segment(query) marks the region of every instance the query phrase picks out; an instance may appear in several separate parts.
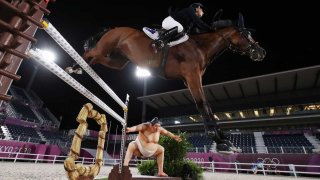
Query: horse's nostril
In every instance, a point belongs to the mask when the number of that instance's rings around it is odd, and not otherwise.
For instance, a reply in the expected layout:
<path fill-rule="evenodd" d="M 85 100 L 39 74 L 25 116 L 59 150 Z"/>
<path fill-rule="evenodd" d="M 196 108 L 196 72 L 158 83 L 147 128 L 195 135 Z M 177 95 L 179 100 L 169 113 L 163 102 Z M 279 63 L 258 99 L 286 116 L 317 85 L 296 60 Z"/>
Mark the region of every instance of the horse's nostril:
<path fill-rule="evenodd" d="M 257 50 L 255 51 L 257 56 L 259 57 L 257 59 L 260 61 L 264 59 L 266 55 L 266 51 L 262 48 L 258 48 L 259 49 L 255 49 Z"/>

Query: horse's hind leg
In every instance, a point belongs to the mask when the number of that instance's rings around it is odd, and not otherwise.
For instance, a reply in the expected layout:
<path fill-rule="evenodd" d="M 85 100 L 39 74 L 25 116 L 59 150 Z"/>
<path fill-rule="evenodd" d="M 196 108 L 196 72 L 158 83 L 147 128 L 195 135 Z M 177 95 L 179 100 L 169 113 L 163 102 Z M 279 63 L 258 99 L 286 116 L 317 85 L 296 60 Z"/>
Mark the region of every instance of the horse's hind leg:
<path fill-rule="evenodd" d="M 90 64 L 96 64 L 93 62 L 95 58 L 93 57 L 95 57 L 97 53 L 95 49 L 93 49 L 85 51 L 83 55 L 82 54 L 82 58 Z"/>
<path fill-rule="evenodd" d="M 109 56 L 105 56 L 107 57 L 101 55 L 97 55 L 99 56 L 95 56 L 91 61 L 92 61 L 92 64 L 96 64 L 98 63 L 103 65 L 109 68 L 120 70 L 124 68 L 127 64 L 129 61 L 125 60 L 127 59 L 117 58 L 113 58 Z"/>
<path fill-rule="evenodd" d="M 119 70 L 124 68 L 128 62 L 128 60 L 124 58 L 114 58 L 110 57 L 110 55 L 105 56 L 98 52 L 97 50 L 93 49 L 84 53 L 83 58 L 88 61 L 89 61 L 90 64 L 101 64 L 109 68 L 116 69 L 118 69 Z"/>

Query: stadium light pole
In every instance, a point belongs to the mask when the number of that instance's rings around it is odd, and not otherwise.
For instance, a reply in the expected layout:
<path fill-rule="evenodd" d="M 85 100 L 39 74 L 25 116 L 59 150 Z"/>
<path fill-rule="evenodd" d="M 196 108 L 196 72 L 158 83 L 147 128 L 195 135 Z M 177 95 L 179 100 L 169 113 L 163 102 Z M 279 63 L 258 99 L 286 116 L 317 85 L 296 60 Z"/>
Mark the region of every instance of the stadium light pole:
<path fill-rule="evenodd" d="M 150 78 L 151 74 L 147 69 L 142 69 L 144 68 L 137 67 L 136 74 L 136 75 L 138 78 L 142 78 L 143 80 L 143 96 L 146 96 L 147 92 L 147 80 L 149 76 Z M 142 122 L 145 122 L 146 116 L 146 105 L 144 101 L 142 103 Z"/>
<path fill-rule="evenodd" d="M 26 88 L 26 91 L 29 91 L 30 90 L 36 76 L 39 69 L 39 64 L 36 64 L 34 67 L 34 69 L 31 76 Z M 55 61 L 56 59 L 56 57 L 54 53 L 50 50 L 42 50 L 38 49 L 42 54 L 44 58 L 46 58 L 47 61 Z"/>
<path fill-rule="evenodd" d="M 108 154 L 109 139 L 111 130 L 112 122 L 111 120 L 110 123 L 107 139 L 107 144 L 105 149 Z"/>

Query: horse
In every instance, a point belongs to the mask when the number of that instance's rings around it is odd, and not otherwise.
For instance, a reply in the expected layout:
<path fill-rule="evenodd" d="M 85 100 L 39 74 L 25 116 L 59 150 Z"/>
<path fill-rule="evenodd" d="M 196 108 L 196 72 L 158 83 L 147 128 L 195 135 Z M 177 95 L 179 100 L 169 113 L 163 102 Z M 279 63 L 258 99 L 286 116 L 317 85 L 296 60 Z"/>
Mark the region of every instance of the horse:
<path fill-rule="evenodd" d="M 235 23 L 231 25 L 217 28 L 211 32 L 207 32 L 190 36 L 189 40 L 185 42 L 169 48 L 162 49 L 162 52 L 155 52 L 151 45 L 153 41 L 149 38 L 140 30 L 129 27 L 118 27 L 110 29 L 91 40 L 97 41 L 93 43 L 86 43 L 83 58 L 91 64 L 100 64 L 110 68 L 121 70 L 130 62 L 140 67 L 149 69 L 158 70 L 158 75 L 167 79 L 182 79 L 191 93 L 198 111 L 202 117 L 206 134 L 213 138 L 217 145 L 217 151 L 234 151 L 234 147 L 230 141 L 226 138 L 216 122 L 212 110 L 207 101 L 202 86 L 202 77 L 205 72 L 207 67 L 212 63 L 212 61 L 226 50 L 249 56 L 254 61 L 262 61 L 266 55 L 266 51 L 253 39 L 249 30 L 245 28 L 243 16 L 239 12 L 239 17 Z"/>

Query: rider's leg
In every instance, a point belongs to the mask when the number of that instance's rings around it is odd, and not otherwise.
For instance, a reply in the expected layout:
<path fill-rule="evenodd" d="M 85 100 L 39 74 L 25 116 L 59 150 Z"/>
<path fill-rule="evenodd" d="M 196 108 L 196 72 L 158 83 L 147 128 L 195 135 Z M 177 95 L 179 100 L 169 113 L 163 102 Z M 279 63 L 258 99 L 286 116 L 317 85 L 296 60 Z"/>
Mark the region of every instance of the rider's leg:
<path fill-rule="evenodd" d="M 154 29 L 146 27 L 143 28 L 143 30 L 150 38 L 154 40 L 162 38 L 164 34 L 168 34 L 167 31 L 168 31 L 175 27 L 178 27 L 178 32 L 176 33 L 179 33 L 183 31 L 183 27 L 180 23 L 176 21 L 170 16 L 167 16 L 162 22 L 162 28 L 166 30 L 165 32 L 160 35 L 159 36 L 159 32 Z"/>
<path fill-rule="evenodd" d="M 168 42 L 172 41 L 173 39 L 176 40 L 178 34 L 179 35 L 181 33 L 184 35 L 182 32 L 183 32 L 183 27 L 180 23 L 176 21 L 170 16 L 169 16 L 163 20 L 162 25 L 162 26 L 166 31 L 159 35 L 159 38 L 155 41 L 154 45 L 159 46 L 157 47 L 161 48 Z M 181 38 L 182 36 L 178 37 Z"/>
<path fill-rule="evenodd" d="M 178 28 L 177 26 L 175 27 L 174 27 L 162 33 L 159 37 L 153 44 L 153 46 L 157 46 L 159 48 L 165 47 L 163 46 L 175 36 L 177 35 L 178 31 L 177 32 Z"/>
<path fill-rule="evenodd" d="M 178 33 L 182 32 L 184 28 L 183 27 L 180 23 L 175 20 L 170 16 L 169 16 L 163 20 L 162 23 L 162 27 L 167 30 L 169 30 L 175 27 L 178 27 L 177 31 Z"/>

